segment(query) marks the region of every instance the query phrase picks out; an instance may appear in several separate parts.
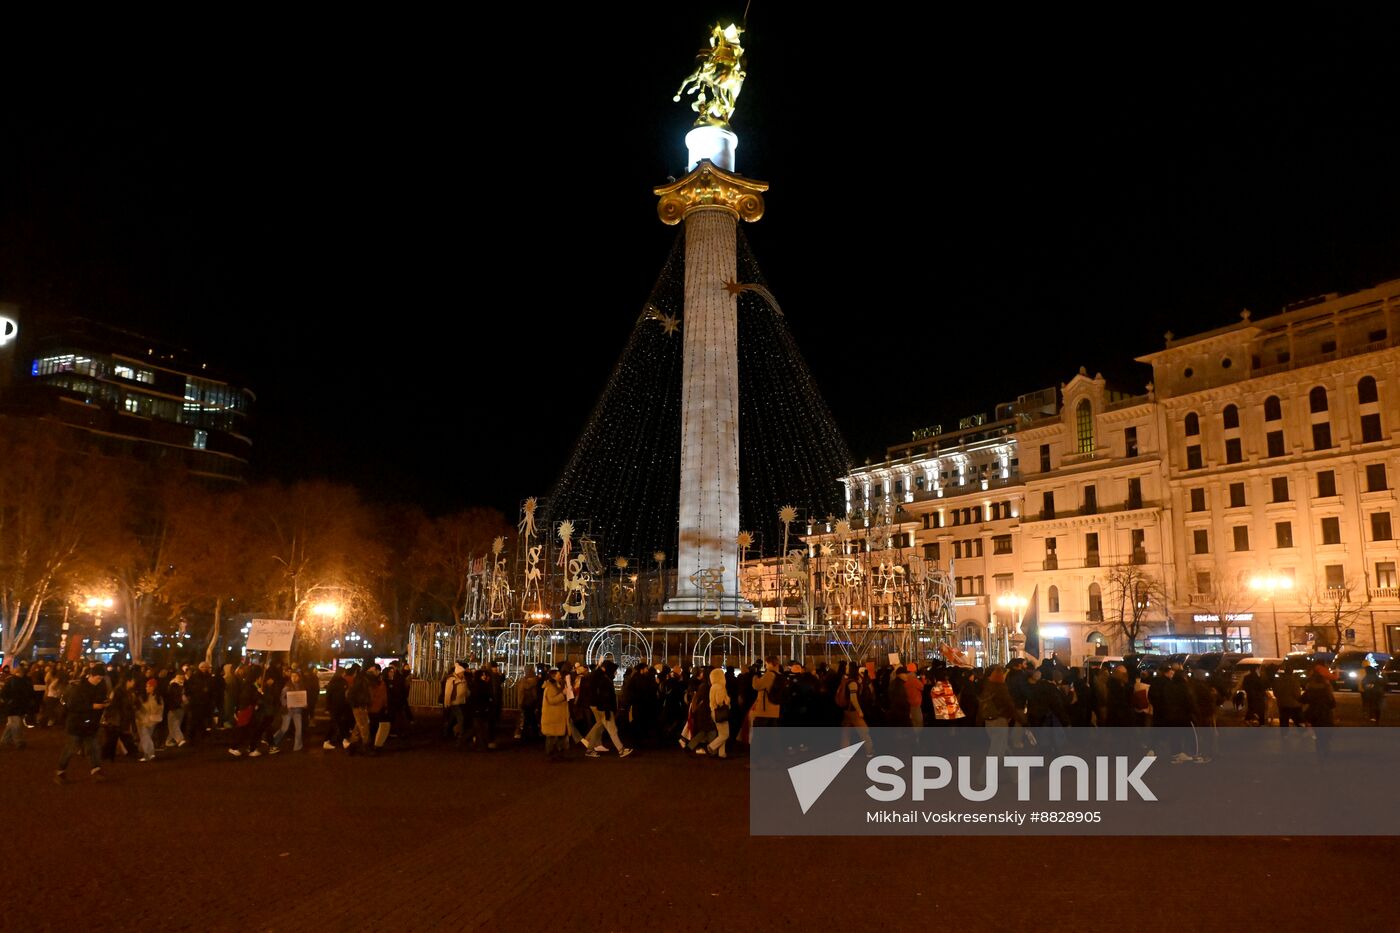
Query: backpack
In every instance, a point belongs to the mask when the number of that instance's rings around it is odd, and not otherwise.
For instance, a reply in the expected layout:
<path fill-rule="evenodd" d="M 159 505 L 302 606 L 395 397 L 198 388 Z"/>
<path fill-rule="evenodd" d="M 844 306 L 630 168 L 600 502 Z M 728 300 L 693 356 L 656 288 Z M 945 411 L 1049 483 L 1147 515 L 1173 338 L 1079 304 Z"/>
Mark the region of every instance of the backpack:
<path fill-rule="evenodd" d="M 775 680 L 767 692 L 767 703 L 781 707 L 789 699 L 790 689 L 787 675 L 780 671 L 775 673 Z"/>

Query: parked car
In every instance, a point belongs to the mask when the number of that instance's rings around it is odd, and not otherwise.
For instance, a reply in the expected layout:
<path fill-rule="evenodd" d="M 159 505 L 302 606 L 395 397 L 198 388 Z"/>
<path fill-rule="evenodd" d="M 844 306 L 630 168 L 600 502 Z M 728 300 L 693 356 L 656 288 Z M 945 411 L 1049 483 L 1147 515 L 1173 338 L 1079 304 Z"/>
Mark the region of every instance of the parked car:
<path fill-rule="evenodd" d="M 1138 675 L 1140 680 L 1150 682 L 1159 674 L 1170 667 L 1175 656 L 1169 655 L 1143 655 L 1138 657 Z"/>
<path fill-rule="evenodd" d="M 1400 658 L 1393 657 L 1383 665 L 1381 671 L 1384 682 L 1387 691 L 1400 690 Z"/>
<path fill-rule="evenodd" d="M 1231 673 L 1231 696 L 1241 691 L 1244 679 L 1251 670 L 1256 670 L 1260 672 L 1261 676 L 1265 676 L 1269 668 L 1281 668 L 1285 660 L 1278 658 L 1265 658 L 1245 657 L 1238 662 Z"/>
<path fill-rule="evenodd" d="M 1086 675 L 1099 669 L 1110 670 L 1114 667 L 1124 663 L 1124 658 L 1119 656 L 1096 656 L 1087 659 L 1083 665 Z"/>
<path fill-rule="evenodd" d="M 1223 700 L 1230 698 L 1233 693 L 1233 673 L 1239 661 L 1252 656 L 1248 653 L 1228 652 L 1209 652 L 1194 656 L 1194 662 L 1188 657 L 1187 672 L 1192 679 L 1203 679 L 1215 688 L 1217 695 Z"/>
<path fill-rule="evenodd" d="M 1329 666 L 1334 678 L 1337 689 L 1358 690 L 1364 668 L 1368 665 L 1380 668 L 1392 659 L 1387 653 L 1366 651 L 1358 649 L 1347 649 L 1338 653 Z"/>
<path fill-rule="evenodd" d="M 1284 659 L 1280 673 L 1296 677 L 1300 682 L 1305 682 L 1311 674 L 1317 664 L 1329 665 L 1333 658 L 1333 654 L 1326 652 L 1315 652 L 1313 653 L 1291 653 Z"/>

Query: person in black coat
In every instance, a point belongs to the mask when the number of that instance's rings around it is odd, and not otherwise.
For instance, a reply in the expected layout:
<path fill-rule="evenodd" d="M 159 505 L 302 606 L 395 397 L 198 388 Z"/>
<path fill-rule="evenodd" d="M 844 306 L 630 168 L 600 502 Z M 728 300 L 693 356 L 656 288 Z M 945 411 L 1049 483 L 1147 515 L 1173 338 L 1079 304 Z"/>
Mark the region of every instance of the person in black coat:
<path fill-rule="evenodd" d="M 106 779 L 101 767 L 99 744 L 97 738 L 102 713 L 108 705 L 105 670 L 98 665 L 89 668 L 84 677 L 73 684 L 65 697 L 66 712 L 65 725 L 68 738 L 60 758 L 54 780 L 60 784 L 65 783 L 66 768 L 72 757 L 80 751 L 87 753 L 91 769 L 92 778 L 99 781 Z"/>

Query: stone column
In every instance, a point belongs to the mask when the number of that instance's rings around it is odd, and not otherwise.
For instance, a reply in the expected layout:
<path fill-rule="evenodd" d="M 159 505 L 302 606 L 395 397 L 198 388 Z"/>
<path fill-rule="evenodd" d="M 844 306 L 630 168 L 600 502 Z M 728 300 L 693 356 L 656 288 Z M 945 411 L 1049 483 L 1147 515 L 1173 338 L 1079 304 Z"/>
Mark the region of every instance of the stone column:
<path fill-rule="evenodd" d="M 717 601 L 720 617 L 735 618 L 753 614 L 753 607 L 738 593 L 739 447 L 737 311 L 737 221 L 755 221 L 762 215 L 765 184 L 741 178 L 702 160 L 693 172 L 677 183 L 658 189 L 660 218 L 669 225 L 684 221 L 686 234 L 683 334 L 682 438 L 679 517 L 678 588 L 662 612 L 662 619 L 680 621 L 711 614 Z M 723 567 L 721 596 L 707 602 L 690 578 L 694 573 Z"/>

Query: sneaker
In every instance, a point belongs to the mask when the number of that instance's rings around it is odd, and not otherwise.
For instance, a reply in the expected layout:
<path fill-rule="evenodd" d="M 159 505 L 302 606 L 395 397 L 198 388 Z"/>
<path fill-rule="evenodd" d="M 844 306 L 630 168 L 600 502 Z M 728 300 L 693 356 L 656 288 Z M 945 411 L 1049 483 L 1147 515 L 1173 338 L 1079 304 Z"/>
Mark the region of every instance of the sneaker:
<path fill-rule="evenodd" d="M 325 750 L 333 750 L 337 747 L 328 740 L 323 742 L 322 748 Z"/>
<path fill-rule="evenodd" d="M 268 751 L 268 755 L 275 755 L 280 753 L 280 746 L 271 746 Z"/>
<path fill-rule="evenodd" d="M 53 782 L 58 785 L 64 785 L 66 782 L 65 773 L 60 771 L 55 773 L 53 778 Z"/>
<path fill-rule="evenodd" d="M 235 757 L 242 757 L 243 753 L 242 751 L 236 748 L 228 749 L 229 754 Z"/>
<path fill-rule="evenodd" d="M 598 758 L 602 756 L 596 751 L 592 750 L 588 750 L 585 755 L 585 757 L 590 758 Z"/>
<path fill-rule="evenodd" d="M 351 745 L 351 741 L 347 738 L 342 740 L 342 749 L 349 749 Z"/>
<path fill-rule="evenodd" d="M 619 758 L 621 759 L 627 757 L 633 753 L 633 749 L 629 748 L 623 748 L 619 753 Z"/>
<path fill-rule="evenodd" d="M 91 780 L 98 783 L 105 782 L 109 779 L 106 773 L 100 768 L 91 770 L 90 774 Z"/>
<path fill-rule="evenodd" d="M 1181 763 L 1190 760 L 1193 756 L 1184 752 L 1178 752 L 1172 759 L 1173 763 Z"/>
<path fill-rule="evenodd" d="M 603 744 L 598 744 L 594 750 L 600 753 L 606 753 L 609 751 L 609 747 Z"/>
<path fill-rule="evenodd" d="M 148 757 L 143 757 L 138 759 L 138 763 L 144 763 L 150 761 L 154 761 L 155 759 L 153 755 Z"/>
<path fill-rule="evenodd" d="M 176 747 L 176 740 L 170 737 L 164 744 L 163 748 L 169 748 Z"/>
<path fill-rule="evenodd" d="M 259 757 L 263 754 L 259 749 L 255 749 L 250 752 L 248 757 L 252 758 Z"/>
<path fill-rule="evenodd" d="M 188 740 L 180 740 L 177 745 L 177 747 L 184 747 L 188 744 Z"/>
<path fill-rule="evenodd" d="M 685 739 L 681 738 L 682 739 L 678 739 L 678 743 L 679 747 L 683 749 L 687 747 L 687 743 Z"/>
<path fill-rule="evenodd" d="M 696 756 L 701 757 L 706 757 L 708 753 L 706 747 L 696 748 L 695 752 Z"/>

